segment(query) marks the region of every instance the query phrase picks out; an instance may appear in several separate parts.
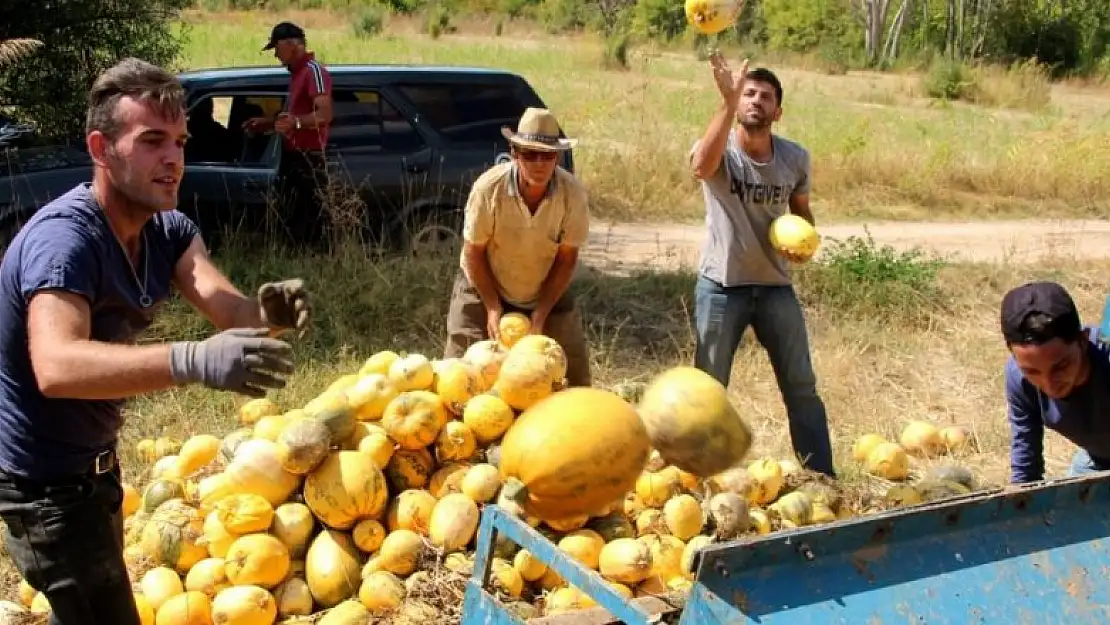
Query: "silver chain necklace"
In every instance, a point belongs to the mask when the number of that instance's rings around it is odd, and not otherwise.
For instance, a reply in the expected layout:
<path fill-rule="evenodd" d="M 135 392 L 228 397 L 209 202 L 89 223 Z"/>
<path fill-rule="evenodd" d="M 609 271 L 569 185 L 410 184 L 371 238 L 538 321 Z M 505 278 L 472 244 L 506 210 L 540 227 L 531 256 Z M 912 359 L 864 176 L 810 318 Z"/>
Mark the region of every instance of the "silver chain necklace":
<path fill-rule="evenodd" d="M 116 240 L 127 263 L 136 284 L 140 292 L 139 305 L 144 308 L 149 308 L 153 305 L 153 300 L 148 294 L 146 288 L 146 284 L 148 276 L 149 262 L 149 255 L 147 245 L 147 240 L 145 234 L 145 228 L 139 232 L 142 239 L 142 250 L 144 270 L 143 277 L 141 281 L 130 258 L 128 251 L 118 236 L 113 230 L 113 235 Z"/>

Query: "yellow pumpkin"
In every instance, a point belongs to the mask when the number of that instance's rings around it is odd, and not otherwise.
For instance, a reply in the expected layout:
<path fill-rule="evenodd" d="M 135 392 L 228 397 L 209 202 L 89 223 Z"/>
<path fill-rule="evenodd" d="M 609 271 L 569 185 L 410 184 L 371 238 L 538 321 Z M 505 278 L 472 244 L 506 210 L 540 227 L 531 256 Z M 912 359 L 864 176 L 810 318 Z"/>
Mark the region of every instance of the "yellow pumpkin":
<path fill-rule="evenodd" d="M 410 489 L 400 493 L 390 501 L 387 507 L 386 517 L 389 531 L 394 531 L 398 529 L 407 529 L 422 535 L 427 535 L 433 510 L 437 502 L 436 498 L 426 490 L 416 489 Z"/>
<path fill-rule="evenodd" d="M 476 503 L 472 499 L 461 493 L 452 493 L 445 496 L 436 503 L 430 517 L 428 535 L 432 545 L 447 552 L 462 550 L 474 538 L 480 519 L 480 513 Z"/>
<path fill-rule="evenodd" d="M 200 434 L 187 439 L 177 455 L 178 474 L 182 476 L 190 476 L 215 460 L 219 452 L 221 440 L 214 436 L 207 434 Z"/>
<path fill-rule="evenodd" d="M 271 526 L 274 516 L 274 509 L 264 497 L 251 493 L 245 493 L 226 496 L 215 504 L 215 510 L 217 517 L 225 529 L 229 532 L 242 535 L 250 533 L 267 531 Z"/>
<path fill-rule="evenodd" d="M 940 429 L 931 423 L 919 420 L 914 420 L 907 424 L 901 433 L 899 441 L 904 449 L 909 453 L 921 456 L 931 456 L 939 454 L 945 451 L 945 443 L 940 434 Z"/>
<path fill-rule="evenodd" d="M 642 541 L 632 538 L 620 538 L 606 544 L 600 551 L 598 569 L 601 575 L 608 580 L 626 583 L 637 583 L 648 577 L 652 569 L 652 554 L 649 546 Z"/>
<path fill-rule="evenodd" d="M 384 431 L 371 431 L 358 442 L 357 451 L 368 455 L 378 467 L 383 469 L 387 467 L 395 452 L 396 444 Z"/>
<path fill-rule="evenodd" d="M 613 392 L 587 387 L 575 387 L 558 392 L 522 413 L 503 438 L 501 448 L 500 471 L 503 481 L 502 493 L 530 515 L 543 519 L 562 519 L 592 512 L 623 497 L 636 483 L 650 452 L 648 434 L 636 410 Z"/>
<path fill-rule="evenodd" d="M 495 394 L 485 393 L 476 396 L 467 403 L 463 411 L 462 420 L 472 431 L 478 444 L 486 446 L 500 438 L 513 424 L 515 417 L 513 410 L 507 403 Z"/>
<path fill-rule="evenodd" d="M 225 589 L 219 592 L 213 600 L 211 605 L 212 619 L 215 625 L 272 625 L 278 616 L 277 605 L 273 596 L 265 589 L 255 585 L 240 585 Z"/>
<path fill-rule="evenodd" d="M 521 549 L 515 555 L 513 561 L 513 567 L 517 569 L 523 580 L 530 582 L 535 582 L 542 578 L 547 571 L 547 566 L 540 560 L 525 549 Z"/>
<path fill-rule="evenodd" d="M 403 582 L 394 574 L 384 570 L 374 572 L 363 579 L 358 594 L 360 602 L 372 613 L 385 613 L 400 607 L 406 596 L 406 588 Z"/>
<path fill-rule="evenodd" d="M 557 341 L 550 337 L 538 334 L 528 334 L 515 343 L 510 350 L 510 354 L 528 351 L 542 355 L 547 363 L 547 371 L 550 378 L 553 382 L 565 379 L 568 363 L 565 351 Z"/>
<path fill-rule="evenodd" d="M 498 468 L 492 464 L 482 463 L 471 466 L 467 469 L 460 483 L 460 491 L 478 504 L 486 503 L 494 499 L 501 487 L 501 481 Z"/>
<path fill-rule="evenodd" d="M 635 493 L 646 507 L 660 508 L 673 496 L 678 493 L 681 484 L 677 475 L 672 472 L 661 471 L 652 473 L 645 470 L 637 479 L 635 483 Z"/>
<path fill-rule="evenodd" d="M 388 534 L 383 541 L 376 555 L 370 559 L 362 569 L 362 578 L 377 570 L 384 570 L 402 576 L 407 576 L 416 570 L 424 551 L 424 543 L 420 536 L 411 530 L 399 529 Z"/>
<path fill-rule="evenodd" d="M 240 536 L 227 530 L 219 519 L 218 513 L 214 510 L 205 517 L 202 528 L 203 536 L 197 544 L 204 546 L 209 556 L 215 558 L 223 558 L 232 544 Z"/>
<path fill-rule="evenodd" d="M 439 462 L 456 461 L 463 461 L 472 457 L 477 449 L 477 442 L 474 433 L 463 421 L 451 420 L 441 429 L 435 441 L 436 456 Z"/>
<path fill-rule="evenodd" d="M 571 532 L 562 537 L 557 544 L 559 548 L 589 569 L 597 570 L 599 563 L 601 551 L 605 545 L 604 539 L 597 532 L 587 529 L 579 529 Z"/>
<path fill-rule="evenodd" d="M 658 577 L 664 580 L 681 574 L 682 558 L 686 543 L 675 536 L 653 533 L 636 538 L 648 546 L 652 555 L 652 563 L 651 576 Z"/>
<path fill-rule="evenodd" d="M 441 399 L 435 393 L 425 390 L 414 390 L 401 393 L 386 407 L 381 422 L 388 435 L 404 449 L 413 450 L 425 448 L 434 442 L 440 430 L 450 419 L 447 409 Z"/>
<path fill-rule="evenodd" d="M 173 569 L 162 566 L 156 566 L 147 571 L 140 580 L 139 586 L 147 602 L 155 612 L 169 599 L 185 592 L 182 580 Z"/>
<path fill-rule="evenodd" d="M 448 461 L 441 466 L 432 474 L 427 490 L 438 499 L 450 493 L 461 492 L 462 482 L 471 465 L 464 462 L 452 462 Z"/>
<path fill-rule="evenodd" d="M 796 258 L 803 260 L 809 260 L 817 251 L 820 244 L 820 236 L 812 224 L 801 216 L 791 213 L 786 213 L 774 219 L 769 227 L 769 242 L 776 251 L 789 253 Z M 714 4 L 732 9 L 739 6 L 735 0 L 715 0 Z M 718 10 L 717 15 L 723 18 L 724 12 Z M 735 12 L 729 19 L 735 19 Z"/>
<path fill-rule="evenodd" d="M 187 591 L 169 598 L 156 609 L 156 625 L 214 625 L 211 615 L 211 603 L 207 595 L 198 591 Z"/>
<path fill-rule="evenodd" d="M 201 560 L 188 571 L 184 581 L 184 590 L 202 592 L 210 598 L 215 597 L 218 592 L 231 585 L 226 576 L 226 565 L 224 559 L 212 557 Z"/>
<path fill-rule="evenodd" d="M 359 369 L 358 375 L 364 377 L 373 374 L 387 374 L 393 363 L 400 358 L 400 355 L 391 350 L 382 350 L 370 356 Z"/>
<path fill-rule="evenodd" d="M 431 362 L 427 356 L 417 353 L 409 353 L 393 361 L 390 366 L 387 375 L 390 381 L 402 392 L 406 391 L 425 390 L 429 389 L 434 381 L 434 373 Z"/>
<path fill-rule="evenodd" d="M 355 451 L 337 451 L 332 453 L 312 472 L 305 478 L 304 493 L 305 503 L 320 521 L 334 529 L 348 530 L 361 518 L 377 518 L 384 510 L 387 502 L 388 490 L 382 471 L 362 453 Z"/>
<path fill-rule="evenodd" d="M 269 531 L 285 545 L 293 559 L 302 558 L 305 554 L 316 523 L 311 511 L 305 504 L 290 502 L 281 505 L 274 510 L 274 518 Z"/>
<path fill-rule="evenodd" d="M 436 373 L 433 387 L 435 392 L 449 411 L 456 415 L 461 415 L 465 406 L 469 400 L 489 387 L 477 368 L 461 358 L 454 358 L 444 361 Z"/>
<path fill-rule="evenodd" d="M 871 451 L 877 446 L 882 443 L 887 442 L 883 436 L 873 433 L 868 433 L 859 437 L 852 446 L 852 458 L 858 462 L 865 462 Z"/>
<path fill-rule="evenodd" d="M 125 519 L 129 518 L 139 510 L 142 504 L 142 499 L 137 490 L 133 485 L 124 483 L 122 487 L 123 492 L 122 513 Z"/>
<path fill-rule="evenodd" d="M 512 348 L 516 342 L 528 334 L 531 330 L 531 321 L 529 317 L 522 313 L 516 311 L 504 314 L 500 318 L 498 326 L 499 335 L 498 339 L 501 344 L 507 348 Z"/>
<path fill-rule="evenodd" d="M 246 401 L 238 410 L 239 420 L 242 425 L 253 425 L 264 417 L 269 416 L 279 415 L 283 412 L 279 405 L 269 398 L 256 398 Z"/>
<path fill-rule="evenodd" d="M 356 524 L 351 533 L 351 538 L 358 549 L 366 553 L 373 553 L 379 550 L 386 535 L 385 529 L 379 521 L 372 519 L 364 519 Z"/>
<path fill-rule="evenodd" d="M 326 391 L 303 408 L 308 416 L 326 425 L 330 432 L 330 440 L 336 443 L 344 441 L 350 438 L 354 430 L 355 420 L 355 413 L 344 391 Z"/>
<path fill-rule="evenodd" d="M 802 526 L 812 522 L 813 502 L 811 498 L 803 492 L 797 491 L 791 491 L 769 506 L 767 509 L 777 514 L 782 520 L 791 522 L 794 526 Z"/>
<path fill-rule="evenodd" d="M 681 366 L 670 369 L 656 376 L 646 388 L 637 409 L 647 431 L 652 447 L 658 450 L 666 463 L 699 477 L 706 478 L 720 473 L 742 461 L 752 445 L 752 432 L 728 399 L 725 387 L 710 375 L 694 367 Z"/>
<path fill-rule="evenodd" d="M 362 376 L 347 392 L 348 400 L 356 419 L 363 422 L 380 420 L 388 404 L 400 393 L 400 389 L 383 373 L 371 373 Z"/>
<path fill-rule="evenodd" d="M 690 539 L 686 544 L 682 552 L 680 568 L 683 576 L 689 579 L 693 579 L 695 575 L 693 568 L 694 557 L 701 548 L 711 545 L 713 541 L 712 537 L 704 535 L 699 535 Z"/>
<path fill-rule="evenodd" d="M 154 609 L 145 596 L 140 592 L 133 593 L 134 600 L 139 617 L 140 625 L 156 625 L 156 614 Z"/>
<path fill-rule="evenodd" d="M 747 472 L 755 481 L 758 487 L 750 496 L 751 503 L 758 505 L 767 505 L 777 498 L 784 482 L 781 466 L 774 458 L 766 457 L 756 460 L 747 466 Z"/>
<path fill-rule="evenodd" d="M 324 608 L 331 608 L 357 592 L 360 576 L 360 566 L 361 556 L 348 534 L 324 528 L 313 540 L 308 550 L 305 560 L 305 578 L 315 603 Z"/>
<path fill-rule="evenodd" d="M 371 615 L 369 611 L 359 600 L 349 599 L 343 601 L 335 606 L 332 610 L 328 611 L 315 625 L 363 625 L 369 621 Z"/>
<path fill-rule="evenodd" d="M 258 494 L 267 499 L 272 506 L 278 506 L 290 497 L 300 484 L 301 477 L 288 472 L 282 467 L 276 443 L 268 440 L 253 439 L 244 442 L 237 448 L 234 458 L 225 470 L 230 488 L 233 492 Z"/>
<path fill-rule="evenodd" d="M 299 414 L 295 416 L 293 412 L 276 415 L 268 415 L 261 418 L 253 425 L 252 437 L 256 439 L 272 441 L 276 441 L 282 429 L 294 418 L 301 418 Z"/>
<path fill-rule="evenodd" d="M 671 534 L 681 540 L 685 541 L 700 533 L 704 524 L 704 518 L 700 504 L 694 497 L 688 494 L 681 494 L 666 502 L 663 512 L 666 525 Z"/>
<path fill-rule="evenodd" d="M 887 442 L 877 445 L 869 454 L 866 461 L 865 468 L 868 473 L 890 480 L 903 480 L 907 478 L 909 473 L 909 461 L 908 454 L 898 443 Z"/>
<path fill-rule="evenodd" d="M 250 534 L 238 537 L 228 550 L 225 558 L 227 579 L 235 585 L 256 585 L 268 589 L 274 588 L 285 579 L 290 569 L 291 563 L 289 552 L 285 545 L 274 536 L 267 534 Z"/>
<path fill-rule="evenodd" d="M 425 448 L 412 450 L 408 449 L 399 449 L 395 450 L 384 470 L 386 476 L 392 489 L 397 492 L 415 488 L 424 488 L 429 482 L 435 469 L 435 463 L 432 454 Z"/>
<path fill-rule="evenodd" d="M 542 354 L 527 350 L 518 352 L 511 351 L 502 364 L 499 376 L 492 390 L 512 408 L 518 411 L 524 411 L 554 393 L 553 381 L 550 375 L 547 359 Z"/>
<path fill-rule="evenodd" d="M 307 582 L 299 577 L 290 577 L 274 590 L 273 595 L 275 601 L 277 612 L 280 617 L 301 616 L 311 615 L 313 608 L 313 598 Z"/>
<path fill-rule="evenodd" d="M 467 348 L 462 358 L 476 368 L 482 378 L 484 387 L 491 388 L 496 381 L 499 374 L 501 365 L 508 353 L 508 349 L 496 340 L 488 339 L 473 343 Z"/>
<path fill-rule="evenodd" d="M 143 527 L 141 537 L 141 546 L 146 555 L 157 565 L 171 567 L 184 574 L 197 563 L 208 555 L 206 547 L 200 541 L 203 535 L 204 518 L 200 517 L 196 509 L 186 504 L 181 499 L 172 499 L 157 508 Z"/>
<path fill-rule="evenodd" d="M 508 562 L 495 556 L 491 561 L 491 580 L 496 588 L 512 597 L 520 597 L 524 587 L 524 580 L 518 571 Z"/>

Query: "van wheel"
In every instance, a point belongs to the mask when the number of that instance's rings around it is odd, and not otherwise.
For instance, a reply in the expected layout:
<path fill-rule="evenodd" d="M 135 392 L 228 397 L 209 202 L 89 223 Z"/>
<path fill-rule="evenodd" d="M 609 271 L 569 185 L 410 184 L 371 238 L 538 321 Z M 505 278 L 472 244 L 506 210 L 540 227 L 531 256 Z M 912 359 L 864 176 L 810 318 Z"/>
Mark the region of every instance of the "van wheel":
<path fill-rule="evenodd" d="M 457 253 L 461 241 L 462 211 L 452 207 L 443 207 L 436 210 L 423 211 L 409 218 L 401 230 L 403 234 L 404 250 L 407 254 L 418 257 L 426 257 Z"/>

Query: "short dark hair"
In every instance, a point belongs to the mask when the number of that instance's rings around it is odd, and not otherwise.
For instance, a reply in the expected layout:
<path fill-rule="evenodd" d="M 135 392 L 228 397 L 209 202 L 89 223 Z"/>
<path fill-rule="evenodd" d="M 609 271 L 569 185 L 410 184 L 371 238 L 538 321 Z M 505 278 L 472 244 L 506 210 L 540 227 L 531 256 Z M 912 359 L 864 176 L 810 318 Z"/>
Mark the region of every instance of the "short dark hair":
<path fill-rule="evenodd" d="M 111 139 L 118 138 L 122 125 L 117 116 L 118 103 L 124 97 L 130 97 L 156 107 L 165 118 L 174 119 L 184 114 L 186 97 L 184 89 L 176 77 L 161 67 L 136 58 L 126 58 L 100 74 L 89 91 L 86 118 L 86 134 L 98 130 Z"/>
<path fill-rule="evenodd" d="M 781 106 L 783 98 L 783 91 L 781 83 L 777 76 L 770 70 L 766 68 L 760 67 L 749 71 L 746 76 L 746 80 L 770 84 L 774 89 L 777 104 Z"/>

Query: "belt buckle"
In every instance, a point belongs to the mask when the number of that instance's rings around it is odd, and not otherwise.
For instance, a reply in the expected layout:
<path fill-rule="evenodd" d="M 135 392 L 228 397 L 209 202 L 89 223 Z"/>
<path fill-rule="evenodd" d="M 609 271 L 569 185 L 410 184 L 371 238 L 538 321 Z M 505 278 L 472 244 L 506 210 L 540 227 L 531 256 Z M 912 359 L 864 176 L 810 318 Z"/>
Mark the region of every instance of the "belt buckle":
<path fill-rule="evenodd" d="M 108 450 L 97 455 L 93 464 L 93 471 L 94 475 L 101 475 L 114 469 L 114 453 L 112 450 Z"/>

